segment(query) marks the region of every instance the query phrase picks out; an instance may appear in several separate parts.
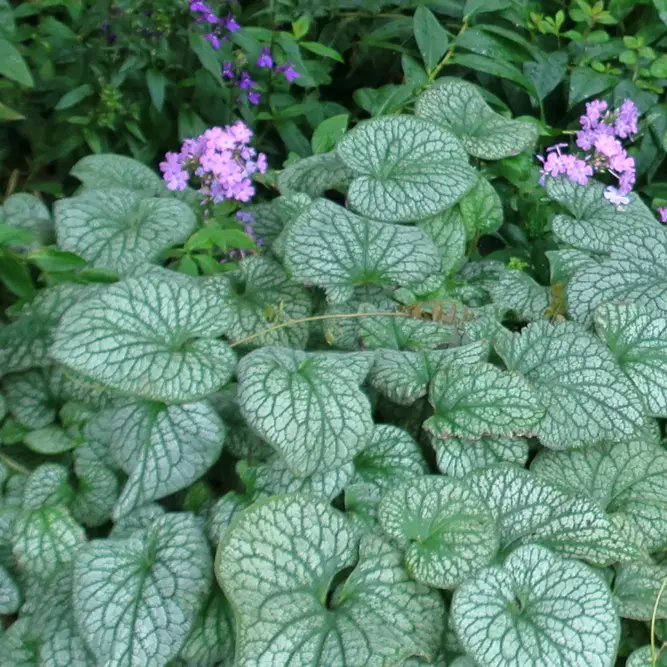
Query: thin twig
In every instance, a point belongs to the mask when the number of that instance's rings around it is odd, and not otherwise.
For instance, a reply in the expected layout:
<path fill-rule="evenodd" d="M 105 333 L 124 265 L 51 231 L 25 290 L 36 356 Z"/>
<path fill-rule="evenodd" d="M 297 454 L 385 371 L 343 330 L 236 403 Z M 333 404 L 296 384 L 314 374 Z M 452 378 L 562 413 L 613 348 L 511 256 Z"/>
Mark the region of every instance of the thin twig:
<path fill-rule="evenodd" d="M 232 343 L 231 342 L 230 347 L 237 347 L 266 334 L 286 327 L 308 322 L 332 319 L 341 319 L 369 317 L 376 316 L 401 317 L 410 318 L 411 316 L 405 313 L 397 312 L 368 312 L 364 313 L 357 313 L 339 314 L 321 315 L 291 320 L 269 327 Z"/>
<path fill-rule="evenodd" d="M 31 474 L 31 470 L 22 465 L 15 461 L 7 455 L 0 452 L 0 461 L 4 463 L 8 467 L 16 472 L 27 476 Z"/>

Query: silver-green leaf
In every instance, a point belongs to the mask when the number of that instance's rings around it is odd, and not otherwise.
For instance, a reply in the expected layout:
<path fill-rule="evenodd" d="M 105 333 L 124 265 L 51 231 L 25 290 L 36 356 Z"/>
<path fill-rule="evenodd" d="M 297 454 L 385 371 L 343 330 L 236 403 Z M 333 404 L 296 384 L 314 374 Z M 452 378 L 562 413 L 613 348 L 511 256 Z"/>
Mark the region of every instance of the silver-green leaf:
<path fill-rule="evenodd" d="M 583 322 L 588 322 L 599 305 L 610 302 L 625 302 L 648 308 L 656 314 L 663 316 L 667 314 L 667 231 L 661 228 L 647 228 L 620 233 L 610 242 L 609 257 L 604 259 L 601 264 L 585 268 L 575 273 L 567 288 L 568 310 L 572 317 Z"/>
<path fill-rule="evenodd" d="M 611 350 L 623 370 L 637 389 L 643 400 L 649 413 L 657 417 L 667 417 L 667 317 L 656 315 L 646 308 L 642 308 L 632 304 L 605 304 L 596 311 L 594 319 L 597 332 Z"/>
<path fill-rule="evenodd" d="M 444 628 L 444 604 L 437 593 L 409 579 L 402 565 L 402 554 L 376 537 L 365 537 L 358 550 L 358 535 L 344 516 L 324 502 L 305 495 L 293 494 L 275 497 L 256 504 L 239 516 L 222 538 L 216 559 L 216 574 L 234 610 L 237 623 L 237 642 L 236 667 L 270 664 L 277 667 L 300 664 L 315 667 L 359 667 L 385 667 L 400 664 L 411 655 L 435 658 Z M 355 566 L 344 582 L 334 583 L 336 574 Z"/>
<path fill-rule="evenodd" d="M 349 188 L 348 201 L 353 208 L 363 215 L 387 222 L 400 222 L 421 220 L 441 212 L 455 204 L 476 182 L 477 174 L 468 164 L 467 156 L 460 142 L 449 130 L 421 118 L 401 115 L 379 117 L 361 123 L 340 140 L 336 148 L 337 153 L 355 176 Z"/>
<path fill-rule="evenodd" d="M 519 548 L 507 558 L 502 566 L 489 567 L 459 587 L 454 596 L 452 614 L 455 631 L 465 649 L 479 665 L 486 667 L 534 667 L 538 665 L 549 665 L 553 667 L 613 667 L 620 636 L 620 625 L 611 595 L 604 580 L 585 564 L 563 559 L 540 546 L 530 545 Z"/>
<path fill-rule="evenodd" d="M 424 423 L 424 428 L 439 437 L 446 438 L 451 436 L 474 439 L 486 436 L 512 436 L 530 434 L 545 414 L 545 409 L 531 384 L 518 374 L 505 372 L 487 362 L 473 365 L 456 364 L 444 365 L 433 376 L 428 398 L 436 413 Z"/>
<path fill-rule="evenodd" d="M 584 185 L 576 184 L 566 178 L 547 178 L 546 189 L 549 196 L 567 209 L 570 215 L 556 215 L 552 223 L 553 231 L 560 240 L 578 249 L 598 253 L 607 253 L 611 249 L 613 240 L 620 234 L 635 229 L 641 233 L 660 227 L 656 218 L 635 193 L 629 193 L 630 203 L 619 210 L 604 197 L 604 185 L 594 182 Z"/>
<path fill-rule="evenodd" d="M 297 161 L 280 172 L 277 179 L 277 184 L 281 194 L 286 195 L 294 193 L 303 193 L 312 197 L 319 197 L 328 190 L 338 189 L 346 185 L 351 179 L 351 172 L 336 153 L 330 152 L 307 157 Z"/>
<path fill-rule="evenodd" d="M 57 239 L 60 248 L 77 254 L 90 262 L 93 266 L 112 270 L 120 274 L 125 274 L 142 265 L 154 262 L 161 251 L 186 240 L 197 224 L 195 215 L 189 206 L 177 200 L 157 197 L 149 198 L 129 189 L 112 188 L 101 190 L 93 190 L 74 197 L 59 200 L 54 206 Z"/>
<path fill-rule="evenodd" d="M 70 309 L 59 325 L 51 351 L 52 356 L 67 367 L 107 387 L 152 400 L 187 401 L 206 396 L 226 384 L 234 368 L 236 356 L 227 345 L 216 339 L 226 328 L 223 310 L 218 302 L 204 291 L 197 282 L 183 279 L 164 280 L 165 276 L 148 275 L 112 285 L 97 296 Z"/>
<path fill-rule="evenodd" d="M 408 285 L 421 282 L 431 275 L 439 272 L 441 267 L 440 254 L 423 230 L 413 227 L 390 225 L 360 217 L 327 200 L 319 199 L 304 211 L 291 227 L 286 240 L 285 264 L 294 279 L 326 288 L 329 301 L 340 304 L 353 298 L 355 285 Z"/>
<path fill-rule="evenodd" d="M 661 446 L 641 440 L 635 441 L 630 440 L 614 444 L 603 443 L 565 452 L 541 451 L 531 465 L 531 471 L 542 479 L 572 495 L 585 496 L 596 502 L 612 516 L 617 515 L 636 524 L 646 547 L 651 551 L 667 548 L 667 451 Z"/>
<path fill-rule="evenodd" d="M 482 497 L 491 509 L 500 530 L 501 548 L 508 550 L 519 544 L 534 542 L 541 544 L 567 557 L 583 559 L 595 565 L 606 565 L 619 561 L 628 562 L 642 557 L 642 552 L 634 543 L 626 542 L 602 509 L 596 502 L 583 497 L 569 496 L 555 486 L 526 470 L 508 465 L 497 465 L 470 473 L 465 479 Z"/>
<path fill-rule="evenodd" d="M 436 454 L 436 462 L 439 470 L 445 475 L 461 478 L 474 470 L 481 469 L 497 463 L 513 463 L 523 467 L 528 460 L 529 452 L 528 442 L 524 438 L 484 437 L 478 440 L 466 440 L 454 437 L 444 439 L 432 436 L 430 440 Z"/>
<path fill-rule="evenodd" d="M 128 474 L 128 479 L 116 504 L 113 515 L 117 519 L 137 507 L 185 488 L 204 474 L 220 456 L 225 436 L 225 426 L 212 407 L 207 402 L 200 402 L 169 406 L 164 404 L 145 401 L 137 401 L 120 405 L 114 410 L 110 420 L 110 436 L 112 452 L 117 464 Z"/>
<path fill-rule="evenodd" d="M 440 476 L 425 476 L 396 485 L 386 493 L 378 507 L 378 517 L 380 524 L 389 537 L 405 550 L 405 565 L 411 576 L 419 582 L 438 588 L 453 588 L 490 562 L 499 548 L 499 537 L 493 515 L 482 499 L 464 482 Z"/>
<path fill-rule="evenodd" d="M 538 137 L 538 128 L 536 124 L 524 122 L 505 117 L 493 111 L 486 103 L 480 91 L 474 84 L 456 78 L 446 77 L 438 80 L 434 86 L 419 97 L 415 109 L 417 115 L 446 127 L 458 137 L 467 152 L 474 156 L 484 159 L 496 160 L 516 155 L 534 146 Z"/>
<path fill-rule="evenodd" d="M 540 401 L 547 407 L 547 413 L 534 431 L 542 444 L 552 449 L 564 449 L 589 445 L 604 439 L 619 441 L 642 433 L 647 426 L 647 417 L 639 395 L 616 362 L 611 353 L 598 339 L 574 323 L 568 322 L 553 325 L 545 321 L 537 321 L 525 327 L 521 333 L 498 336 L 495 340 L 496 348 L 510 370 L 520 373 L 534 386 Z"/>
<path fill-rule="evenodd" d="M 73 609 L 78 628 L 100 664 L 112 667 L 163 667 L 178 654 L 193 626 L 195 618 L 209 591 L 212 577 L 211 556 L 204 534 L 193 516 L 188 514 L 168 514 L 157 519 L 149 529 L 134 534 L 127 539 L 110 538 L 92 542 L 78 554 L 74 567 L 73 592 Z"/>
<path fill-rule="evenodd" d="M 372 361 L 371 355 L 361 353 L 343 354 L 310 354 L 282 348 L 262 348 L 244 357 L 238 365 L 238 399 L 242 413 L 250 426 L 278 451 L 291 471 L 297 476 L 305 476 L 339 467 L 348 462 L 364 447 L 372 431 L 373 425 L 369 400 L 359 386 L 366 376 Z"/>

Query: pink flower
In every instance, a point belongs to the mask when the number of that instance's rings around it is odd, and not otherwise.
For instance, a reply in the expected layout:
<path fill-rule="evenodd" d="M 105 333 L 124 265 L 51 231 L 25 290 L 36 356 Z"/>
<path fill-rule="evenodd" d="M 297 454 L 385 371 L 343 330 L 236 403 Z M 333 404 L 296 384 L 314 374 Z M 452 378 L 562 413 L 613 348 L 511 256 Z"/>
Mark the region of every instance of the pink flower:
<path fill-rule="evenodd" d="M 657 210 L 660 217 L 660 221 L 663 223 L 667 223 L 667 207 L 659 207 Z"/>
<path fill-rule="evenodd" d="M 620 154 L 614 156 L 610 159 L 609 164 L 611 170 L 618 173 L 622 173 L 635 170 L 635 163 L 634 158 L 628 156 L 624 149 Z"/>
<path fill-rule="evenodd" d="M 583 185 L 587 184 L 589 179 L 593 174 L 593 168 L 582 159 L 575 158 L 567 163 L 567 175 L 570 181 Z"/>
<path fill-rule="evenodd" d="M 619 155 L 624 152 L 622 145 L 618 140 L 608 135 L 603 135 L 597 137 L 594 143 L 594 146 L 597 151 L 609 159 Z"/>

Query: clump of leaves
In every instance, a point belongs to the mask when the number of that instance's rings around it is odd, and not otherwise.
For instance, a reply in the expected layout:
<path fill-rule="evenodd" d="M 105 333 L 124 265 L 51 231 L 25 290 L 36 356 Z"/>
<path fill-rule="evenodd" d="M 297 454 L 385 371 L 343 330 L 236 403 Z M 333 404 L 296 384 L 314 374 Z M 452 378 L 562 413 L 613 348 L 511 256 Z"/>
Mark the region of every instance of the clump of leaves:
<path fill-rule="evenodd" d="M 118 156 L 96 156 L 96 172 L 74 197 L 56 202 L 54 215 L 31 199 L 5 204 L 3 233 L 7 256 L 16 259 L 37 232 L 80 261 L 46 285 L 10 308 L 0 332 L 0 439 L 0 609 L 6 628 L 0 642 L 3 664 L 199 666 L 230 665 L 455 665 L 609 667 L 630 651 L 620 643 L 631 627 L 667 617 L 667 605 L 653 605 L 667 571 L 667 463 L 659 421 L 667 417 L 667 232 L 634 193 L 624 211 L 604 200 L 603 185 L 550 179 L 545 192 L 560 212 L 553 222 L 552 285 L 540 284 L 514 259 L 510 267 L 476 253 L 474 243 L 503 225 L 503 206 L 493 183 L 472 164 L 510 160 L 535 148 L 535 125 L 495 115 L 473 84 L 448 77 L 418 98 L 415 112 L 361 121 L 329 151 L 295 162 L 278 174 L 279 198 L 251 207 L 264 248 L 229 272 L 195 276 L 165 267 L 171 247 L 202 231 L 191 206 L 138 163 L 117 171 Z M 651 647 L 636 646 L 629 665 L 649 665 Z"/>

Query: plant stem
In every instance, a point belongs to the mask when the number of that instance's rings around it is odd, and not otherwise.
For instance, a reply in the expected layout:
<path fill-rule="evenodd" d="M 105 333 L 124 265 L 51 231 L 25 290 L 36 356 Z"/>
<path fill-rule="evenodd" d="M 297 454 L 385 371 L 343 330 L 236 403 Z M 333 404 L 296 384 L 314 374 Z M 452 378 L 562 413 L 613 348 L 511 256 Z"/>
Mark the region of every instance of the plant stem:
<path fill-rule="evenodd" d="M 422 86 L 422 89 L 429 87 L 437 77 L 440 72 L 454 55 L 456 46 L 456 40 L 469 28 L 469 17 L 465 16 L 463 20 L 462 24 L 457 34 L 452 41 L 443 57 L 433 70 L 428 74 L 428 82 Z"/>
<path fill-rule="evenodd" d="M 27 476 L 31 474 L 31 470 L 20 464 L 5 454 L 0 453 L 0 461 L 4 463 L 8 467 L 16 472 Z"/>
<path fill-rule="evenodd" d="M 230 344 L 232 348 L 242 345 L 256 338 L 271 332 L 290 326 L 306 322 L 319 321 L 333 319 L 347 319 L 378 316 L 393 317 L 403 317 L 407 318 L 412 317 L 405 313 L 397 312 L 369 312 L 365 313 L 357 313 L 339 314 L 321 315 L 291 320 L 275 325 L 269 327 Z"/>
<path fill-rule="evenodd" d="M 655 628 L 659 605 L 661 599 L 667 586 L 667 577 L 663 581 L 658 593 L 653 609 L 650 628 L 650 643 L 651 649 L 652 667 L 656 667 L 658 657 L 660 653 L 656 653 L 655 640 Z"/>

